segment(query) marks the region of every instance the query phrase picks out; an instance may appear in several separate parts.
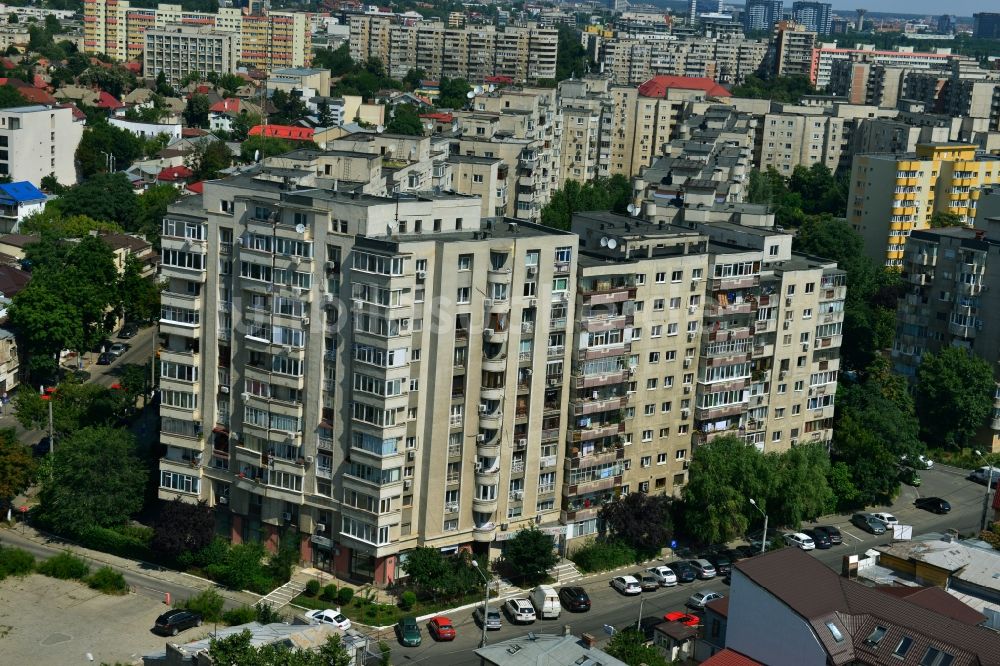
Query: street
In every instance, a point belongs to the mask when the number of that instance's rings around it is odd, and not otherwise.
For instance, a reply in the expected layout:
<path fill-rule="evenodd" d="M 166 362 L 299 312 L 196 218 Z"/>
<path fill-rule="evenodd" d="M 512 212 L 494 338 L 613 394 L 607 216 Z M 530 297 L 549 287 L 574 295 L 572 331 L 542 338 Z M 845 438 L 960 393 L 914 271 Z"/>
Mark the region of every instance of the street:
<path fill-rule="evenodd" d="M 727 594 L 729 588 L 718 579 L 682 584 L 633 597 L 625 597 L 610 587 L 607 581 L 616 575 L 638 571 L 644 567 L 637 566 L 594 575 L 567 584 L 584 586 L 592 601 L 592 611 L 575 615 L 564 610 L 559 620 L 538 620 L 532 625 L 510 625 L 505 615 L 503 629 L 489 632 L 490 643 L 532 633 L 559 633 L 567 623 L 574 634 L 591 633 L 603 644 L 611 637 L 604 630 L 605 625 L 621 628 L 643 616 L 660 615 L 673 610 L 683 610 L 685 601 L 696 590 L 709 589 Z M 878 507 L 890 511 L 905 525 L 913 525 L 915 534 L 955 529 L 963 536 L 978 531 L 984 487 L 967 480 L 965 471 L 938 465 L 933 469 L 920 472 L 924 483 L 919 489 L 904 485 L 899 497 L 892 507 Z M 442 666 L 474 663 L 472 652 L 479 644 L 481 630 L 471 619 L 471 609 L 449 615 L 456 627 L 458 636 L 454 642 L 437 644 L 427 634 L 425 622 L 421 628 L 425 638 L 418 648 L 404 648 L 392 637 L 388 638 L 393 646 L 393 664 L 434 662 L 435 666 Z M 849 514 L 816 522 L 837 526 L 843 534 L 844 544 L 827 550 L 813 550 L 810 554 L 839 573 L 843 556 L 863 552 L 867 549 L 890 541 L 891 537 L 870 535 L 851 525 Z M 952 510 L 949 515 L 937 515 L 913 508 L 912 503 L 917 496 L 940 496 L 951 502 Z"/>

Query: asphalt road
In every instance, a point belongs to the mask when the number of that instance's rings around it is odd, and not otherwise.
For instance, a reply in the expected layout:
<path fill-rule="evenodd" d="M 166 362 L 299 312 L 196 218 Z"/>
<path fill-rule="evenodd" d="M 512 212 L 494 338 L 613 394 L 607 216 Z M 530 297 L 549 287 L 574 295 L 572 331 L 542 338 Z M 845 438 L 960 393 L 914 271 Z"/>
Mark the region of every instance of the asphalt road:
<path fill-rule="evenodd" d="M 533 633 L 561 633 L 564 624 L 569 624 L 574 634 L 592 633 L 603 643 L 611 637 L 604 630 L 605 624 L 619 629 L 643 616 L 660 615 L 673 610 L 683 610 L 685 601 L 696 590 L 709 589 L 728 594 L 728 587 L 718 579 L 683 584 L 634 597 L 626 597 L 609 587 L 608 580 L 615 575 L 637 571 L 641 568 L 637 566 L 620 572 L 601 574 L 572 583 L 582 585 L 592 599 L 591 612 L 576 614 L 564 611 L 559 619 L 538 621 L 530 625 L 511 626 L 505 616 L 502 630 L 489 632 L 488 639 L 490 643 Z M 923 485 L 919 488 L 904 486 L 901 495 L 892 507 L 874 507 L 870 510 L 892 511 L 902 524 L 913 525 L 915 534 L 955 529 L 964 536 L 978 530 L 985 487 L 965 479 L 965 471 L 939 466 L 922 472 Z M 445 666 L 477 663 L 472 651 L 478 646 L 482 631 L 473 622 L 470 610 L 450 614 L 459 635 L 452 643 L 434 643 L 423 626 L 423 644 L 416 648 L 403 648 L 391 637 L 394 664 L 423 663 Z M 810 551 L 812 555 L 836 571 L 840 571 L 843 556 L 862 552 L 876 545 L 890 543 L 891 537 L 871 535 L 851 525 L 848 516 L 834 516 L 816 522 L 838 526 L 844 537 L 844 544 L 831 549 Z M 936 496 L 947 498 L 953 507 L 950 514 L 941 516 L 913 508 L 912 503 L 917 496 Z"/>

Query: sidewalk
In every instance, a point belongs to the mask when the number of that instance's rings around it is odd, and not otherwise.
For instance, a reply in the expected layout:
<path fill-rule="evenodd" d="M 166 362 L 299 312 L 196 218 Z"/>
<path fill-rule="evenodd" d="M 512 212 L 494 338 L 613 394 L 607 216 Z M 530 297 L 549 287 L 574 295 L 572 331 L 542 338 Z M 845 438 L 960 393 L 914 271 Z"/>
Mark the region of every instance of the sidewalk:
<path fill-rule="evenodd" d="M 6 530 L 0 529 L 0 538 L 9 546 L 16 547 L 18 539 L 32 542 L 38 545 L 52 550 L 52 555 L 67 549 L 80 556 L 98 563 L 109 566 L 124 573 L 130 573 L 138 577 L 161 581 L 175 587 L 185 588 L 195 594 L 206 589 L 214 589 L 226 600 L 237 606 L 247 605 L 252 606 L 260 600 L 260 596 L 247 591 L 228 590 L 205 578 L 165 568 L 157 564 L 129 559 L 79 546 L 75 542 L 37 530 L 32 526 L 23 523 Z"/>

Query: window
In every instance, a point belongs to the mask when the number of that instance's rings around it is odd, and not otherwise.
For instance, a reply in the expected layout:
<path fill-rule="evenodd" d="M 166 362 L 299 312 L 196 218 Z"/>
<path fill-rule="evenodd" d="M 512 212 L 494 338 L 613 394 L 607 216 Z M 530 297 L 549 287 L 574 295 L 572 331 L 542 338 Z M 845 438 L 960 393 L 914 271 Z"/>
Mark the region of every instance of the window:
<path fill-rule="evenodd" d="M 572 247 L 560 247 L 555 249 L 555 263 L 569 263 L 572 258 Z"/>
<path fill-rule="evenodd" d="M 661 403 L 661 412 L 664 413 L 669 413 L 671 410 L 672 403 L 669 401 L 665 401 Z"/>
<path fill-rule="evenodd" d="M 653 304 L 653 311 L 663 311 L 664 307 L 665 300 L 661 298 L 657 299 L 654 299 Z"/>
<path fill-rule="evenodd" d="M 683 271 L 678 270 L 671 273 L 671 282 L 676 283 L 681 281 L 683 277 Z"/>
<path fill-rule="evenodd" d="M 844 641 L 844 637 L 840 629 L 831 621 L 829 621 L 824 624 L 830 632 L 835 642 L 840 643 Z"/>
<path fill-rule="evenodd" d="M 461 304 L 465 304 L 470 302 L 471 294 L 471 287 L 460 287 L 457 291 L 457 303 Z"/>
<path fill-rule="evenodd" d="M 484 178 L 482 174 L 474 174 L 473 177 L 473 182 L 476 183 L 482 183 L 484 182 Z"/>
<path fill-rule="evenodd" d="M 678 324 L 672 323 L 667 325 L 667 335 L 672 336 L 677 335 L 678 329 Z"/>
<path fill-rule="evenodd" d="M 650 352 L 648 358 L 648 363 L 658 363 L 660 358 L 660 352 Z"/>
<path fill-rule="evenodd" d="M 656 338 L 661 337 L 662 333 L 662 325 L 655 325 L 651 327 L 651 337 Z M 635 336 L 632 337 L 635 338 Z M 677 325 L 672 325 L 675 326 Z"/>
<path fill-rule="evenodd" d="M 795 285 L 791 284 L 787 286 L 786 293 L 789 297 L 790 296 L 794 295 L 795 291 Z"/>
<path fill-rule="evenodd" d="M 913 644 L 913 639 L 907 636 L 903 636 L 893 653 L 893 655 L 900 658 L 904 658 Z"/>
<path fill-rule="evenodd" d="M 655 279 L 656 283 L 665 283 L 666 279 L 666 273 L 664 272 L 657 272 L 655 275 Z"/>
<path fill-rule="evenodd" d="M 659 465 L 666 464 L 667 460 L 667 454 L 665 453 L 659 453 L 657 456 L 657 464 Z"/>
<path fill-rule="evenodd" d="M 458 256 L 458 270 L 463 271 L 467 271 L 472 269 L 472 262 L 473 256 L 470 254 L 463 254 Z"/>
<path fill-rule="evenodd" d="M 568 287 L 568 278 L 554 278 L 552 284 L 552 292 L 563 292 L 567 291 Z"/>
<path fill-rule="evenodd" d="M 928 647 L 928 648 L 924 656 L 919 663 L 919 666 L 949 666 L 954 660 L 954 656 L 933 647 Z"/>
<path fill-rule="evenodd" d="M 651 379 L 647 379 L 647 383 L 646 386 L 647 390 L 652 390 L 657 388 L 657 384 L 658 380 L 655 378 L 649 378 Z"/>
<path fill-rule="evenodd" d="M 640 462 L 640 466 L 644 468 L 652 466 L 651 465 L 651 456 L 642 456 Z"/>
<path fill-rule="evenodd" d="M 646 404 L 644 407 L 644 414 L 647 416 L 651 416 L 655 414 L 655 404 Z"/>
<path fill-rule="evenodd" d="M 645 283 L 645 274 L 636 274 L 635 277 L 635 284 L 638 285 L 644 285 Z"/>
<path fill-rule="evenodd" d="M 647 442 L 652 441 L 653 437 L 653 430 L 649 429 L 650 430 L 642 430 L 642 441 Z"/>
<path fill-rule="evenodd" d="M 675 460 L 682 460 L 686 459 L 687 451 L 686 449 L 678 449 L 675 453 Z"/>
<path fill-rule="evenodd" d="M 782 434 L 781 431 L 776 431 L 772 433 L 772 442 L 779 442 L 781 439 Z"/>
<path fill-rule="evenodd" d="M 681 297 L 674 297 L 670 299 L 670 310 L 674 310 L 679 308 L 681 304 Z M 697 298 L 696 296 L 691 298 Z"/>

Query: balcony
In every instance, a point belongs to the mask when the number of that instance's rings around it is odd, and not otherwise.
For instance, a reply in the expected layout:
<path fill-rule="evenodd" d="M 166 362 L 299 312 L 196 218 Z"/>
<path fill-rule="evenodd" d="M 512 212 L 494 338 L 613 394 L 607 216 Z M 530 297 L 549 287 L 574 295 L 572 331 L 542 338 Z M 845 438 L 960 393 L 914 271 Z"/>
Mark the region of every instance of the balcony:
<path fill-rule="evenodd" d="M 484 357 L 481 364 L 483 370 L 493 372 L 504 372 L 506 369 L 506 365 L 507 357 L 506 353 L 501 353 L 491 358 Z"/>
<path fill-rule="evenodd" d="M 747 403 L 736 403 L 732 404 L 710 408 L 697 407 L 695 412 L 697 420 L 702 421 L 716 420 L 730 416 L 742 414 L 748 407 Z"/>
<path fill-rule="evenodd" d="M 546 456 L 539 459 L 539 468 L 542 470 L 555 467 L 558 461 L 557 456 Z"/>
<path fill-rule="evenodd" d="M 610 448 L 597 449 L 592 453 L 586 454 L 578 453 L 572 453 L 578 449 L 571 449 L 571 454 L 565 460 L 566 466 L 571 469 L 574 469 L 582 467 L 595 466 L 624 459 L 625 455 L 624 447 L 619 446 Z"/>
<path fill-rule="evenodd" d="M 611 357 L 620 356 L 628 353 L 631 349 L 630 343 L 619 343 L 612 345 L 607 345 L 596 347 L 588 347 L 587 349 L 577 351 L 575 356 L 577 360 L 594 360 Z"/>
<path fill-rule="evenodd" d="M 563 494 L 569 497 L 611 489 L 622 485 L 623 477 L 620 475 L 602 478 L 598 478 L 573 484 L 568 482 L 564 487 Z"/>
<path fill-rule="evenodd" d="M 708 340 L 712 342 L 721 342 L 746 339 L 753 335 L 756 327 L 752 329 L 748 326 L 738 326 L 727 328 L 721 328 L 711 331 L 708 336 Z"/>
<path fill-rule="evenodd" d="M 711 317 L 721 317 L 745 314 L 749 314 L 754 308 L 756 304 L 750 301 L 729 305 L 706 305 L 704 309 L 704 315 L 706 318 Z"/>
<path fill-rule="evenodd" d="M 481 401 L 495 401 L 503 399 L 505 390 L 503 386 L 482 386 L 480 392 Z"/>
<path fill-rule="evenodd" d="M 475 473 L 476 483 L 484 485 L 494 485 L 498 483 L 501 466 L 498 457 L 495 462 L 489 468 L 483 467 L 480 463 L 476 463 Z"/>
<path fill-rule="evenodd" d="M 496 531 L 496 525 L 492 522 L 488 522 L 473 528 L 473 540 L 479 542 L 491 542 L 494 540 Z"/>
<path fill-rule="evenodd" d="M 484 340 L 491 343 L 504 343 L 507 337 L 507 329 L 491 328 L 485 328 L 483 332 Z M 503 302 L 508 304 L 506 309 L 509 309 L 509 301 Z"/>
<path fill-rule="evenodd" d="M 495 410 L 487 412 L 480 412 L 479 417 L 479 424 L 482 429 L 499 431 L 502 425 L 503 410 L 498 407 Z"/>
<path fill-rule="evenodd" d="M 488 437 L 482 442 L 478 441 L 478 435 L 477 440 L 476 451 L 478 455 L 488 458 L 495 458 L 500 456 L 501 439 L 500 434 L 501 431 L 497 430 L 493 437 Z"/>
<path fill-rule="evenodd" d="M 560 521 L 564 523 L 580 521 L 597 517 L 601 509 L 600 505 L 592 506 L 586 507 L 582 507 L 578 509 L 561 511 L 560 516 Z"/>
<path fill-rule="evenodd" d="M 484 499 L 474 495 L 472 505 L 473 511 L 482 513 L 491 514 L 497 510 L 498 504 L 497 498 L 488 499 Z"/>
<path fill-rule="evenodd" d="M 720 291 L 727 291 L 755 287 L 759 285 L 759 275 L 751 275 L 747 276 L 734 276 L 730 277 L 714 278 L 710 281 L 709 290 L 713 292 Z"/>
<path fill-rule="evenodd" d="M 578 401 L 574 401 L 571 406 L 572 412 L 575 416 L 579 416 L 625 408 L 627 401 L 627 397 L 611 397 L 604 399 Z"/>
<path fill-rule="evenodd" d="M 616 383 L 620 383 L 626 381 L 629 372 L 625 370 L 598 375 L 576 376 L 573 384 L 576 389 L 584 389 Z"/>
<path fill-rule="evenodd" d="M 609 424 L 592 427 L 582 428 L 574 428 L 572 432 L 572 442 L 588 441 L 608 437 L 615 436 L 625 431 L 625 423 L 609 423 Z"/>
<path fill-rule="evenodd" d="M 510 284 L 512 277 L 512 270 L 509 268 L 494 268 L 490 267 L 487 274 L 489 283 Z M 490 289 L 488 289 L 486 293 L 490 293 Z"/>

